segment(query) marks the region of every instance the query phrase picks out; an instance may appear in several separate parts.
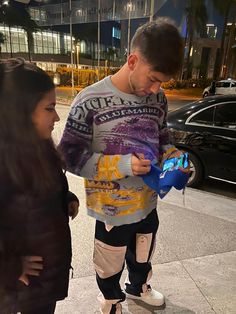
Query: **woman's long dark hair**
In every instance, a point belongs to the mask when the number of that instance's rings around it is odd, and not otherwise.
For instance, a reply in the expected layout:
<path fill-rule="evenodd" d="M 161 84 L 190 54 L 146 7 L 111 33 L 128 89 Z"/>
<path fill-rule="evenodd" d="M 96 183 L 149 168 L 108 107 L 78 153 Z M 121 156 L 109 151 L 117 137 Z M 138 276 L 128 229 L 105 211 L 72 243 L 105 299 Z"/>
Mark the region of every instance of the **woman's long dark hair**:
<path fill-rule="evenodd" d="M 26 192 L 31 191 L 37 194 L 44 192 L 52 191 L 56 185 L 58 177 L 58 170 L 61 166 L 60 159 L 53 144 L 52 140 L 41 140 L 32 121 L 32 114 L 40 100 L 50 91 L 55 87 L 50 77 L 44 71 L 33 64 L 27 63 L 22 58 L 16 58 L 3 61 L 0 61 L 0 185 L 7 182 L 17 190 Z"/>

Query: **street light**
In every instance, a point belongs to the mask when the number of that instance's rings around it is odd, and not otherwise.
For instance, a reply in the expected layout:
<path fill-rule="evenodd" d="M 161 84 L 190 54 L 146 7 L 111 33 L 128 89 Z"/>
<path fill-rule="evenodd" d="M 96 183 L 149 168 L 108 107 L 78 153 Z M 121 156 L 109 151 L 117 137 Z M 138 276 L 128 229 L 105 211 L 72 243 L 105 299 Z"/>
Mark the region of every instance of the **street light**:
<path fill-rule="evenodd" d="M 76 45 L 76 56 L 77 70 L 78 79 L 77 83 L 79 87 L 80 80 L 79 82 L 79 67 L 80 59 L 79 61 L 80 47 L 80 41 L 78 41 Z"/>
<path fill-rule="evenodd" d="M 72 29 L 72 7 L 71 0 L 69 0 L 69 7 L 70 23 L 70 38 L 71 54 L 71 78 L 72 84 L 71 82 L 72 88 L 72 97 L 74 97 L 74 70 L 73 53 L 73 46 Z"/>
<path fill-rule="evenodd" d="M 127 4 L 128 18 L 128 29 L 127 44 L 127 56 L 129 55 L 130 51 L 130 31 L 131 23 L 130 19 L 131 17 L 132 3 L 130 0 Z"/>
<path fill-rule="evenodd" d="M 115 20 L 116 16 L 115 14 L 116 10 L 116 2 L 117 1 L 113 0 L 113 4 L 112 13 L 113 11 L 112 15 L 112 19 Z"/>
<path fill-rule="evenodd" d="M 98 47 L 97 62 L 97 68 L 98 66 L 97 73 L 97 79 L 99 82 L 100 76 L 100 72 L 99 74 L 100 66 L 100 30 L 101 14 L 100 10 L 101 8 L 101 4 L 100 0 L 98 0 L 98 17 L 97 15 L 98 21 L 98 29 L 97 38 L 98 44 L 97 49 Z"/>
<path fill-rule="evenodd" d="M 80 60 L 79 61 L 80 47 L 80 42 L 78 41 L 76 45 L 76 54 L 77 68 L 79 68 L 79 64 Z"/>
<path fill-rule="evenodd" d="M 150 22 L 153 21 L 154 11 L 154 0 L 151 0 L 150 11 L 150 20 L 149 18 Z"/>

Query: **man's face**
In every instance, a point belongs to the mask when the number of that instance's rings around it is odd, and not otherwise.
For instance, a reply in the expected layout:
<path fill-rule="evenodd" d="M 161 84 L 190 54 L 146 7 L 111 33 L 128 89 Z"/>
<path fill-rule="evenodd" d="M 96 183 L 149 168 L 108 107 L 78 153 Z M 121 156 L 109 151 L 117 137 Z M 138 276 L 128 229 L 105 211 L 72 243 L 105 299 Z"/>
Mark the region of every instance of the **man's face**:
<path fill-rule="evenodd" d="M 141 56 L 139 52 L 131 53 L 128 59 L 128 64 L 130 71 L 129 78 L 129 82 L 130 92 L 140 97 L 145 96 L 152 94 L 156 94 L 159 92 L 162 82 L 166 82 L 170 80 L 172 76 L 159 72 L 153 71 L 151 67 Z"/>

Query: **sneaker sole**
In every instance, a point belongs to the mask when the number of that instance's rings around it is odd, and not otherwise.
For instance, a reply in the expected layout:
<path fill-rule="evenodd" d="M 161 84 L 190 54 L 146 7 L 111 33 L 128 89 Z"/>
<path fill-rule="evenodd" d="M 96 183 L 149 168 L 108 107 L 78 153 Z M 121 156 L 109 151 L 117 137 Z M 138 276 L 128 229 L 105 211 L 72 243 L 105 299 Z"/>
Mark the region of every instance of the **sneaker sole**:
<path fill-rule="evenodd" d="M 139 300 L 140 301 L 146 304 L 153 305 L 151 306 L 161 307 L 165 306 L 165 300 L 161 303 L 160 304 L 149 302 L 144 301 L 142 298 L 142 297 L 137 296 L 126 293 L 126 297 L 129 299 Z"/>

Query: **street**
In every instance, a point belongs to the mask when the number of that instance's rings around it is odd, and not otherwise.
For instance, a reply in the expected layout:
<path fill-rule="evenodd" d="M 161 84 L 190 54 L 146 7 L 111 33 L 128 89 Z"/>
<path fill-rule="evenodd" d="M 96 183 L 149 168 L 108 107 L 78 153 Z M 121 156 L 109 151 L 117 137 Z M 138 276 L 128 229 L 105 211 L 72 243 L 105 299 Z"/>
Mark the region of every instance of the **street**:
<path fill-rule="evenodd" d="M 181 98 L 176 96 L 168 95 L 167 94 L 168 106 L 168 110 L 170 111 L 175 110 L 182 107 L 183 106 L 189 103 L 193 102 L 197 100 L 196 98 L 187 97 Z"/>

